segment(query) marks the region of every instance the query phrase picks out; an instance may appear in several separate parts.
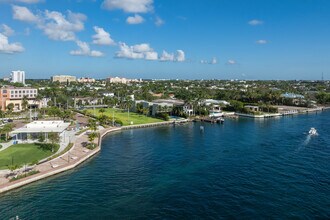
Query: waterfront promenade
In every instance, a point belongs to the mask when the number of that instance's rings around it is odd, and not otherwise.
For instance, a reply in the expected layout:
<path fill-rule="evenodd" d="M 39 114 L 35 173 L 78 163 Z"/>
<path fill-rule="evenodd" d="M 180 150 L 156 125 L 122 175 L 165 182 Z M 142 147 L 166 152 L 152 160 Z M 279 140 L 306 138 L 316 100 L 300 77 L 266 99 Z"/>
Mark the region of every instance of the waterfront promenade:
<path fill-rule="evenodd" d="M 122 130 L 156 126 L 169 125 L 175 123 L 172 121 L 167 121 L 165 122 L 160 122 L 138 125 L 134 125 L 122 127 L 114 127 L 106 128 L 100 127 L 97 132 L 100 134 L 99 138 L 94 141 L 97 145 L 96 149 L 90 150 L 85 147 L 88 142 L 88 131 L 85 132 L 76 137 L 74 143 L 73 147 L 67 152 L 58 157 L 53 159 L 49 161 L 44 162 L 33 167 L 30 168 L 39 172 L 39 173 L 11 182 L 5 177 L 5 173 L 9 173 L 7 172 L 0 174 L 0 193 L 2 193 L 13 189 L 18 188 L 33 182 L 55 175 L 71 169 L 77 166 L 83 162 L 90 158 L 101 150 L 102 138 L 107 134 L 111 132 L 118 131 Z M 189 120 L 182 120 L 176 123 L 184 123 Z"/>
<path fill-rule="evenodd" d="M 2 193 L 22 186 L 51 176 L 65 171 L 73 168 L 77 166 L 100 151 L 102 137 L 108 133 L 114 131 L 122 130 L 120 128 L 108 128 L 99 130 L 100 136 L 100 140 L 94 140 L 99 142 L 97 147 L 92 150 L 87 149 L 84 145 L 88 142 L 88 138 L 87 131 L 77 137 L 72 148 L 67 152 L 56 158 L 46 162 L 37 165 L 32 168 L 40 172 L 37 174 L 11 182 L 3 175 L 0 176 L 0 193 Z"/>

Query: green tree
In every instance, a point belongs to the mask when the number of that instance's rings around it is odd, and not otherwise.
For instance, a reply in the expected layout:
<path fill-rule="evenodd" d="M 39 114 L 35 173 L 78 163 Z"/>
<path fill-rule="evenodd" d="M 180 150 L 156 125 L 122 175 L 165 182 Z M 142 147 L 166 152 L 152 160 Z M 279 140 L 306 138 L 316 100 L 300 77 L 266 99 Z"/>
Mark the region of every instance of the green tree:
<path fill-rule="evenodd" d="M 26 109 L 28 105 L 28 100 L 27 96 L 24 96 L 22 100 L 22 109 L 25 110 L 26 110 Z"/>
<path fill-rule="evenodd" d="M 96 131 L 97 129 L 97 125 L 96 120 L 92 119 L 89 119 L 88 121 L 88 125 L 92 131 Z"/>
<path fill-rule="evenodd" d="M 11 123 L 9 123 L 3 126 L 5 127 L 2 128 L 2 132 L 5 133 L 5 139 L 7 142 L 9 135 L 9 134 L 13 129 L 14 125 Z"/>
<path fill-rule="evenodd" d="M 48 132 L 48 139 L 52 144 L 52 153 L 54 150 L 54 146 L 55 142 L 57 144 L 59 144 L 60 140 L 60 137 L 58 133 L 54 132 L 50 132 L 49 134 Z"/>
<path fill-rule="evenodd" d="M 7 110 L 10 112 L 12 112 L 14 108 L 14 104 L 12 103 L 11 103 L 7 105 Z"/>

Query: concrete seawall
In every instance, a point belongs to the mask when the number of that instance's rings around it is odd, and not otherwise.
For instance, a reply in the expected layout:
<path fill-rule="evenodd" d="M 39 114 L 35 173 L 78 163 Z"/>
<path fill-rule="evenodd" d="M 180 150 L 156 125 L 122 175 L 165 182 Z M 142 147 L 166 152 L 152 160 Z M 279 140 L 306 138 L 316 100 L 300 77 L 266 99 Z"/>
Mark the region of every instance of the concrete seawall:
<path fill-rule="evenodd" d="M 100 137 L 98 141 L 98 146 L 83 157 L 79 158 L 79 160 L 73 161 L 65 165 L 30 176 L 11 182 L 6 183 L 0 186 L 0 193 L 3 193 L 23 186 L 55 175 L 67 171 L 76 167 L 96 154 L 101 150 L 101 146 L 103 137 L 109 133 L 117 131 L 140 128 L 160 126 L 169 125 L 177 123 L 184 123 L 189 121 L 187 120 L 183 120 L 181 121 L 175 121 L 177 122 L 170 121 L 154 123 L 138 125 L 134 125 L 116 128 L 112 128 L 104 129 L 100 131 Z M 81 143 L 75 142 L 73 147 L 66 153 L 59 157 L 44 163 L 49 163 L 56 159 L 60 158 L 68 153 Z M 82 136 L 83 134 L 79 135 Z"/>

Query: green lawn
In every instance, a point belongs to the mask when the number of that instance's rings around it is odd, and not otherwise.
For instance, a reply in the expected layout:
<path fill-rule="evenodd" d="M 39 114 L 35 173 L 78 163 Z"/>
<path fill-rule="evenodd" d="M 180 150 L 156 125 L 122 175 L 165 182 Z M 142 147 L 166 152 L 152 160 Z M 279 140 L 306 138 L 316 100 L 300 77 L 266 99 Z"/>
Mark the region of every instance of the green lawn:
<path fill-rule="evenodd" d="M 12 163 L 12 158 L 13 160 L 13 164 L 23 166 L 24 164 L 28 164 L 45 158 L 53 154 L 50 150 L 45 150 L 41 149 L 38 145 L 34 144 L 15 144 L 17 145 L 13 145 L 6 149 L 2 151 L 0 151 L 0 170 L 3 169 L 7 169 L 7 165 L 11 165 Z M 58 146 L 57 149 L 53 149 L 55 153 L 58 149 Z"/>
<path fill-rule="evenodd" d="M 158 122 L 162 122 L 163 120 L 145 116 L 146 115 L 143 115 L 131 112 L 129 114 L 129 121 L 128 119 L 128 115 L 127 111 L 120 110 L 111 108 L 106 108 L 104 114 L 110 117 L 112 117 L 114 111 L 114 117 L 122 121 L 124 126 L 126 125 L 130 125 L 130 121 L 133 121 L 133 125 L 144 124 Z M 95 115 L 98 116 L 102 114 L 100 112 L 99 114 L 99 109 L 95 109 Z M 94 114 L 94 110 L 91 109 L 87 111 L 90 112 L 88 113 Z"/>

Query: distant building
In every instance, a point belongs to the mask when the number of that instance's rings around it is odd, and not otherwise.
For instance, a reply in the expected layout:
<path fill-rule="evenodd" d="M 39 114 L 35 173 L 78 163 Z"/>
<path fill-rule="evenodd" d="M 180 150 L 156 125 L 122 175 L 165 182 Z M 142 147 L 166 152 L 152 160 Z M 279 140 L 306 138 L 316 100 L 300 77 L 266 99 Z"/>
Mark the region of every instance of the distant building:
<path fill-rule="evenodd" d="M 140 80 L 136 79 L 131 79 L 116 77 L 109 77 L 108 79 L 107 77 L 107 82 L 112 83 L 119 83 L 126 84 L 132 82 L 142 82 L 141 78 Z"/>
<path fill-rule="evenodd" d="M 282 96 L 280 97 L 291 99 L 302 99 L 306 98 L 302 95 L 293 93 L 285 93 L 280 95 Z"/>
<path fill-rule="evenodd" d="M 103 96 L 106 97 L 114 97 L 116 95 L 113 93 L 108 93 L 110 92 L 106 93 L 103 93 Z"/>
<path fill-rule="evenodd" d="M 33 88 L 25 87 L 4 87 L 0 89 L 0 107 L 3 111 L 7 110 L 7 106 L 12 103 L 14 107 L 13 111 L 20 111 L 22 110 L 22 106 L 23 98 L 26 97 L 28 101 L 29 102 L 34 101 L 38 94 L 38 90 Z"/>
<path fill-rule="evenodd" d="M 77 80 L 79 83 L 94 83 L 96 80 L 94 78 L 82 77 Z"/>
<path fill-rule="evenodd" d="M 76 77 L 75 76 L 65 75 L 56 75 L 51 77 L 52 82 L 59 82 L 61 83 L 74 82 L 76 81 Z"/>
<path fill-rule="evenodd" d="M 15 83 L 21 83 L 25 85 L 25 72 L 23 71 L 17 70 L 19 71 L 12 71 L 11 74 L 10 78 L 10 82 Z"/>

